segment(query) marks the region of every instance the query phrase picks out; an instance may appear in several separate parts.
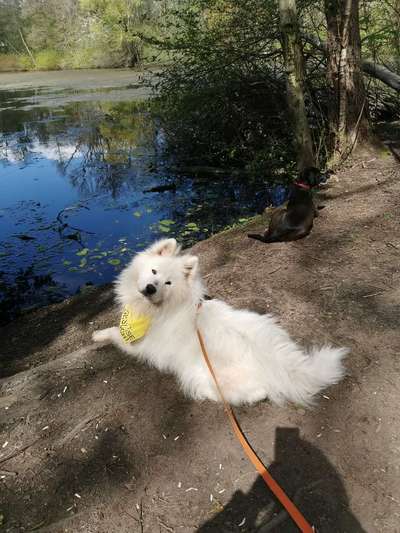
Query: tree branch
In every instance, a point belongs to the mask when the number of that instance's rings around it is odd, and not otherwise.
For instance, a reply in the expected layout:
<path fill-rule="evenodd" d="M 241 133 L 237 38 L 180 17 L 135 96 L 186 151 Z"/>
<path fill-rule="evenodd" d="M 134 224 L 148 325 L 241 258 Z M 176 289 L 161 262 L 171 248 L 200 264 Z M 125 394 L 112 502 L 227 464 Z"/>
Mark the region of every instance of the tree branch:
<path fill-rule="evenodd" d="M 400 76 L 394 72 L 388 69 L 384 66 L 373 62 L 369 60 L 362 60 L 362 68 L 364 72 L 377 79 L 378 79 L 396 91 L 400 92 Z"/>
<path fill-rule="evenodd" d="M 362 60 L 362 70 L 366 73 L 382 82 L 398 92 L 400 92 L 400 75 L 390 70 L 384 66 L 373 62 L 369 60 Z M 320 51 L 325 55 L 327 55 L 327 50 L 326 43 L 315 38 L 314 36 L 303 34 L 302 38 L 312 46 Z"/>
<path fill-rule="evenodd" d="M 34 57 L 31 51 L 28 46 L 26 41 L 20 28 L 18 28 L 21 39 L 31 59 L 34 66 L 36 67 L 36 62 Z"/>

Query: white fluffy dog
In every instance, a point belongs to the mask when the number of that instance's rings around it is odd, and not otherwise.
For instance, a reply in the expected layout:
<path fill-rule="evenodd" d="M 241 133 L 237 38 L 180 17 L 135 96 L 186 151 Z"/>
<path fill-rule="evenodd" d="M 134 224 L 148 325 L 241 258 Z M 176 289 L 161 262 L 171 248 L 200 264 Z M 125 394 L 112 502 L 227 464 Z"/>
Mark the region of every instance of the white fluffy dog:
<path fill-rule="evenodd" d="M 198 270 L 198 258 L 192 255 L 182 255 L 175 239 L 165 239 L 157 242 L 144 251 L 136 255 L 132 261 L 121 273 L 116 283 L 117 298 L 120 304 L 151 320 L 147 333 L 140 339 L 132 343 L 124 342 L 118 326 L 94 332 L 93 341 L 111 341 L 124 351 L 155 366 L 160 370 L 175 373 L 184 392 L 190 397 L 200 400 L 206 399 L 218 401 L 219 396 L 203 357 L 196 332 L 197 326 L 202 333 L 209 356 L 227 401 L 234 405 L 249 404 L 267 398 L 280 405 L 288 401 L 305 405 L 311 404 L 314 396 L 324 388 L 338 382 L 344 375 L 342 360 L 347 353 L 346 349 L 327 346 L 305 353 L 276 322 L 270 315 L 261 315 L 245 310 L 237 310 L 218 300 L 203 301 L 204 289 Z"/>

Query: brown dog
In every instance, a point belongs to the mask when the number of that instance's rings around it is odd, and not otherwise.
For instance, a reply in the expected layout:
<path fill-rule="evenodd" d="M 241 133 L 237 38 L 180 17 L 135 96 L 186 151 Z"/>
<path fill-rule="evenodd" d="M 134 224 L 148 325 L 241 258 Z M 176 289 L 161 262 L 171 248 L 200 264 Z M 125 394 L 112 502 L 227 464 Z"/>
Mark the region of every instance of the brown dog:
<path fill-rule="evenodd" d="M 313 226 L 314 217 L 318 216 L 318 211 L 313 201 L 311 189 L 317 186 L 326 179 L 316 167 L 308 167 L 302 171 L 297 181 L 292 184 L 289 196 L 288 206 L 275 209 L 273 213 L 268 227 L 263 235 L 257 234 L 248 234 L 249 238 L 255 239 L 265 243 L 282 242 L 297 240 L 305 237 L 310 233 Z"/>

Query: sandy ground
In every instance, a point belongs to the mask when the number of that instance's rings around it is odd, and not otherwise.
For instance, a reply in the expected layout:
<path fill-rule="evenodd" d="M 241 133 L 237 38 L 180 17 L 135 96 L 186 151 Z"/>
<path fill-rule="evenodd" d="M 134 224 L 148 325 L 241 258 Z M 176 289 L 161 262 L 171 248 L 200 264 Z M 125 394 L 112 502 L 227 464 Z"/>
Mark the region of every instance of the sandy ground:
<path fill-rule="evenodd" d="M 259 479 L 233 437 L 221 406 L 208 402 L 198 403 L 184 399 L 172 377 L 139 364 L 110 347 L 99 348 L 90 342 L 91 331 L 118 321 L 110 288 L 103 288 L 29 315 L 1 329 L 0 432 L 0 526 L 1 531 L 179 533 L 297 531 Z M 356 157 L 319 195 L 325 206 L 309 238 L 295 243 L 266 245 L 245 238 L 249 227 L 220 234 L 195 246 L 211 294 L 238 306 L 275 313 L 291 334 L 305 345 L 327 341 L 351 347 L 346 380 L 325 392 L 314 409 L 273 407 L 267 402 L 236 410 L 243 429 L 262 459 L 319 532 L 400 532 L 400 378 L 400 164 L 382 151 Z M 260 230 L 264 223 L 259 217 L 249 226 Z"/>

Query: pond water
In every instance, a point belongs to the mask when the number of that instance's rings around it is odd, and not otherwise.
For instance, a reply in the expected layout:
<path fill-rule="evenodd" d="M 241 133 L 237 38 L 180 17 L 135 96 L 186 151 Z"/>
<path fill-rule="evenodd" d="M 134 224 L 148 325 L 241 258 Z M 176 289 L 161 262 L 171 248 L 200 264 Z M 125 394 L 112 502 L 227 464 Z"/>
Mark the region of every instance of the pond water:
<path fill-rule="evenodd" d="M 267 203 L 268 190 L 264 179 L 245 178 L 240 175 L 207 174 L 180 168 L 167 156 L 165 137 L 156 117 L 152 116 L 145 98 L 150 93 L 140 85 L 138 73 L 130 71 L 81 71 L 70 73 L 0 74 L 0 322 L 5 322 L 22 310 L 60 300 L 90 286 L 112 281 L 134 253 L 156 239 L 165 236 L 174 236 L 187 246 L 230 225 L 243 222 Z M 161 186 L 168 190 L 148 192 L 152 188 Z"/>

